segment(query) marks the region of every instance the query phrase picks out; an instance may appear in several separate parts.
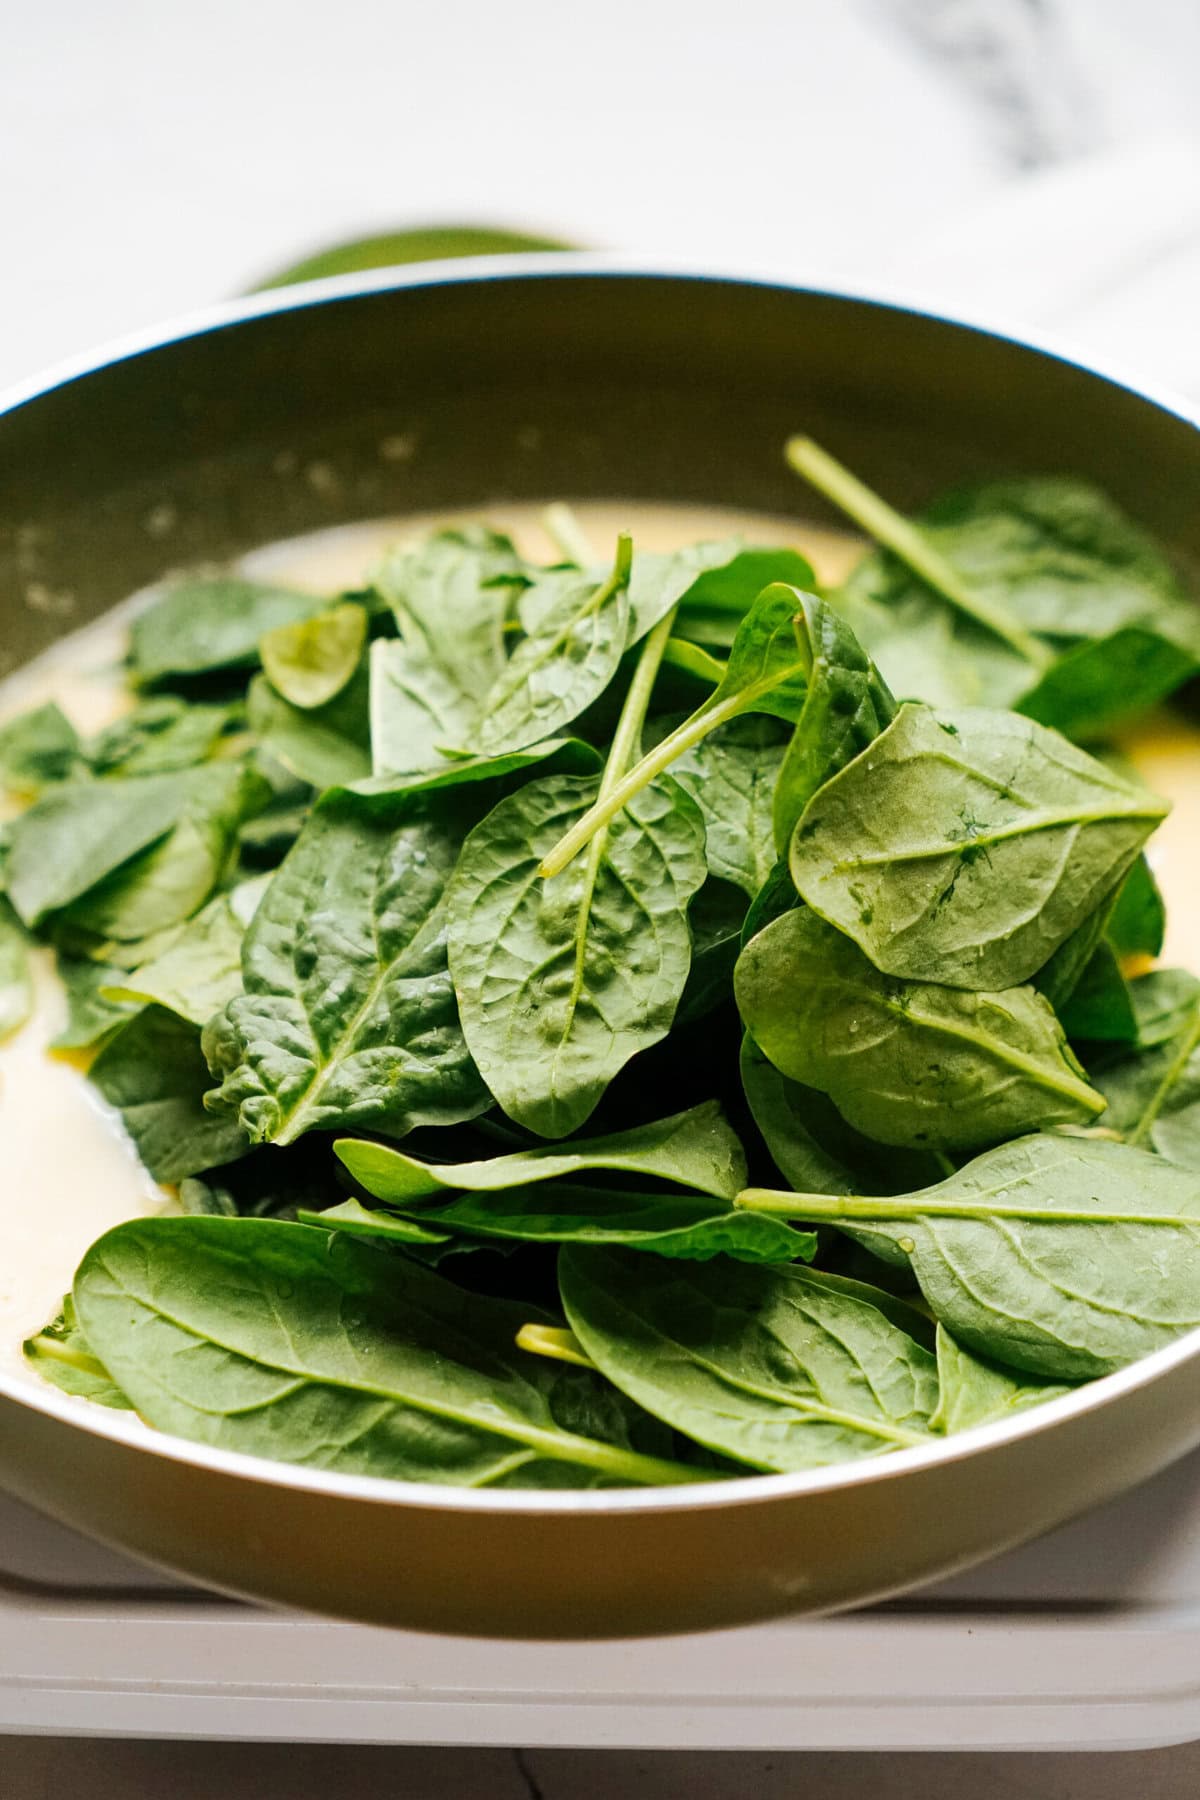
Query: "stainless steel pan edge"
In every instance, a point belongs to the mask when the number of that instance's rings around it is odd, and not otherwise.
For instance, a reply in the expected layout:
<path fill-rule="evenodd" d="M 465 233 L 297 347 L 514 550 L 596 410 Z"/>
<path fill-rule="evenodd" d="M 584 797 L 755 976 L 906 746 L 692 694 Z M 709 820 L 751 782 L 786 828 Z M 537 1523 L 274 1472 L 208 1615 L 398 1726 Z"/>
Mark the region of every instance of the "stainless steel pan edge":
<path fill-rule="evenodd" d="M 0 416 L 0 650 L 16 661 L 176 560 L 229 555 L 276 534 L 419 504 L 494 496 L 640 492 L 808 511 L 774 466 L 781 426 L 812 426 L 903 499 L 946 475 L 994 466 L 1059 467 L 1095 474 L 1166 535 L 1183 558 L 1200 558 L 1200 435 L 1183 410 L 1036 347 L 874 299 L 575 258 L 500 259 L 335 282 L 221 309 L 151 340 L 129 343 L 15 393 Z M 1021 1541 L 1141 1479 L 1200 1442 L 1200 1335 L 1040 1410 L 954 1441 L 844 1468 L 674 1490 L 568 1494 L 477 1493 L 327 1475 L 166 1441 L 13 1375 L 0 1374 L 0 1484 L 58 1517 L 168 1567 L 233 1592 L 382 1623 L 500 1636 L 598 1636 L 686 1630 L 877 1599 Z M 351 387 L 373 366 L 387 405 L 336 414 L 338 356 L 353 344 Z M 650 372 L 656 407 L 637 410 L 653 441 L 623 455 L 622 403 Z M 514 409 L 504 433 L 481 431 L 452 467 L 454 425 L 504 403 Z M 256 373 L 317 390 L 312 431 L 301 436 L 305 411 L 246 383 Z M 377 449 L 382 426 L 409 433 L 417 450 L 398 475 Z M 96 530 L 107 546 L 135 547 L 98 575 L 87 557 Z M 322 322 L 280 349 L 266 338 L 281 320 Z M 410 383 L 396 378 L 395 359 L 418 347 L 425 359 Z M 178 534 L 147 527 L 161 506 L 173 508 Z M 256 505 L 263 481 L 284 492 Z M 437 326 L 454 309 L 459 338 Z M 880 380 L 900 352 L 899 380 Z"/>

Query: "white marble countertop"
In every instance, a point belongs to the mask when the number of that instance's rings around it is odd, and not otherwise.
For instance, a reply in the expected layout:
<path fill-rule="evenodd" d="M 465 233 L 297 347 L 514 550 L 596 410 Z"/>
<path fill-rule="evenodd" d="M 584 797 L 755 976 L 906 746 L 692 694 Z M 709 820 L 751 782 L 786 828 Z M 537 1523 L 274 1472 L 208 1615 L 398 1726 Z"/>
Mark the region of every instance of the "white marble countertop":
<path fill-rule="evenodd" d="M 326 242 L 410 223 L 504 222 L 595 245 L 911 291 L 1016 325 L 1034 324 L 1200 397 L 1200 155 L 1195 142 L 1200 12 L 1193 0 L 839 0 L 611 0 L 589 11 L 550 0 L 477 1 L 273 0 L 47 0 L 7 12 L 0 80 L 0 384 L 103 340 L 230 293 Z M 10 1800 L 73 1792 L 92 1800 L 127 1800 L 167 1792 L 176 1800 L 487 1796 L 489 1800 L 732 1800 L 735 1795 L 998 1800 L 1003 1796 L 1176 1799 L 1200 1789 L 1200 1747 L 1110 1758 L 775 1756 L 304 1748 L 0 1739 L 0 1793 Z"/>

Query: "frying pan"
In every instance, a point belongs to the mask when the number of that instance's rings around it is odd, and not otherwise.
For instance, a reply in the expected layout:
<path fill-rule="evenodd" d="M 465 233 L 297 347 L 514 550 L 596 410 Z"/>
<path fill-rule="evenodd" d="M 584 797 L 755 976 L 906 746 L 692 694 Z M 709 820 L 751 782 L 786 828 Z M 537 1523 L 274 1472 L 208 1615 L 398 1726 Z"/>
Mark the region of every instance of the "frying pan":
<path fill-rule="evenodd" d="M 226 559 L 281 537 L 375 516 L 512 499 L 629 497 L 708 503 L 819 518 L 819 503 L 785 471 L 779 449 L 789 432 L 809 431 L 903 507 L 956 480 L 1009 471 L 1069 471 L 1099 482 L 1185 561 L 1200 564 L 1200 431 L 1181 408 L 1037 346 L 864 296 L 562 256 L 494 259 L 353 277 L 241 302 L 73 367 L 11 396 L 0 414 L 0 674 L 175 565 Z M 61 1520 L 182 1574 L 231 1592 L 370 1622 L 489 1636 L 577 1637 L 683 1631 L 876 1600 L 1020 1542 L 1146 1477 L 1200 1442 L 1200 1332 L 1024 1416 L 937 1444 L 832 1469 L 668 1489 L 564 1493 L 476 1492 L 315 1472 L 174 1441 L 17 1374 L 0 1374 L 0 1485 Z"/>

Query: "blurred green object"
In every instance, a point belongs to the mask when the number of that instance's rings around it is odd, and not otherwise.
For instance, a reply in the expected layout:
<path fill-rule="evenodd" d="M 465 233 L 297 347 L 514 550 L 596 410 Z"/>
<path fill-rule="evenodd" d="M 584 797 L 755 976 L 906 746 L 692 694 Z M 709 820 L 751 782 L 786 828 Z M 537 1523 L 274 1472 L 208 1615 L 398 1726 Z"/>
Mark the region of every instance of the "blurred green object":
<path fill-rule="evenodd" d="M 387 233 L 343 244 L 313 255 L 255 285 L 252 293 L 329 277 L 400 264 L 507 253 L 568 250 L 578 247 L 560 241 L 496 228 L 469 226 L 424 227 Z"/>

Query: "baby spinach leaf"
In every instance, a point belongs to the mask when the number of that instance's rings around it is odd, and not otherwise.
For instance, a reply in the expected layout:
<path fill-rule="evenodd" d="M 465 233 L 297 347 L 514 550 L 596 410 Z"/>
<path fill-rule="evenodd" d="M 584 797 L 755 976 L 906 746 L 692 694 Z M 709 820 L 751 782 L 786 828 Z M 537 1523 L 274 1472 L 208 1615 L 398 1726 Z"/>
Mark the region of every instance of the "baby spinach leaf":
<path fill-rule="evenodd" d="M 776 918 L 801 903 L 795 889 L 786 856 L 776 861 L 762 886 L 752 901 L 744 917 L 741 933 L 742 947 Z"/>
<path fill-rule="evenodd" d="M 563 1146 L 538 1148 L 473 1162 L 432 1164 L 383 1145 L 344 1139 L 334 1144 L 335 1153 L 368 1193 L 392 1205 L 462 1191 L 491 1192 L 601 1169 L 651 1176 L 724 1199 L 732 1199 L 746 1183 L 746 1163 L 742 1147 L 715 1100 L 668 1118 L 605 1137 L 573 1141 Z"/>
<path fill-rule="evenodd" d="M 201 1027 L 242 991 L 241 954 L 244 935 L 270 879 L 266 875 L 244 883 L 211 901 L 163 952 L 124 976 L 111 971 L 108 985 L 101 985 L 101 997 L 106 1000 L 156 1004 Z"/>
<path fill-rule="evenodd" d="M 478 708 L 478 694 L 473 698 L 426 648 L 394 639 L 378 639 L 371 648 L 370 703 L 372 763 L 375 778 L 398 774 L 432 772 L 454 767 L 442 749 L 468 740 Z M 469 758 L 475 764 L 485 759 Z"/>
<path fill-rule="evenodd" d="M 191 676 L 229 668 L 253 668 L 259 661 L 259 643 L 267 632 L 318 612 L 328 603 L 321 598 L 230 575 L 188 577 L 172 585 L 132 622 L 131 661 L 135 678 L 146 684 L 177 676 Z"/>
<path fill-rule="evenodd" d="M 65 956 L 60 952 L 57 961 L 57 972 L 67 995 L 67 1023 L 51 1041 L 50 1049 L 69 1051 L 89 1049 L 103 1042 L 140 1010 L 141 1002 L 117 1002 L 106 997 L 110 989 L 125 980 L 124 970 L 84 957 Z"/>
<path fill-rule="evenodd" d="M 721 1206 L 696 1194 L 620 1192 L 548 1182 L 540 1187 L 464 1194 L 431 1210 L 422 1206 L 414 1215 L 414 1201 L 394 1203 L 409 1219 L 369 1210 L 352 1201 L 319 1214 L 301 1213 L 303 1222 L 412 1242 L 412 1235 L 393 1228 L 403 1224 L 438 1236 L 416 1241 L 435 1241 L 447 1235 L 540 1243 L 574 1243 L 629 1246 L 660 1256 L 703 1261 L 722 1254 L 739 1261 L 783 1263 L 811 1259 L 816 1249 L 816 1235 Z"/>
<path fill-rule="evenodd" d="M 528 575 L 509 538 L 482 525 L 435 532 L 416 545 L 393 550 L 380 561 L 373 574 L 374 583 L 394 611 L 402 641 L 411 650 L 421 649 L 460 690 L 477 700 L 500 676 L 506 661 L 504 629 L 512 597 Z"/>
<path fill-rule="evenodd" d="M 12 824 L 7 876 L 8 893 L 25 924 L 33 926 L 93 890 L 143 852 L 167 839 L 181 821 L 193 817 L 199 830 L 211 819 L 223 822 L 233 813 L 243 817 L 253 790 L 242 767 L 231 763 L 142 777 L 71 782 L 46 792 Z M 133 876 L 152 882 L 154 873 L 144 865 Z M 102 932 L 106 927 L 89 918 L 85 923 Z"/>
<path fill-rule="evenodd" d="M 1200 670 L 1200 647 L 1186 648 L 1152 628 L 1131 625 L 1104 637 L 1070 646 L 1014 703 L 1017 710 L 1077 741 L 1095 741 L 1142 714 L 1172 693 Z"/>
<path fill-rule="evenodd" d="M 94 1354 L 79 1326 L 72 1296 L 66 1295 L 60 1315 L 23 1346 L 25 1358 L 41 1377 L 64 1392 L 117 1409 L 131 1409 L 131 1402 L 116 1385 Z"/>
<path fill-rule="evenodd" d="M 777 583 L 761 592 L 738 628 L 722 681 L 689 718 L 663 739 L 609 790 L 543 860 L 541 872 L 546 878 L 560 873 L 606 824 L 620 813 L 643 787 L 720 726 L 744 713 L 764 713 L 792 723 L 799 717 L 805 702 L 821 600 Z"/>
<path fill-rule="evenodd" d="M 672 766 L 673 776 L 692 797 L 703 815 L 706 833 L 706 860 L 711 874 L 756 895 L 775 862 L 771 809 L 785 752 L 776 722 L 760 716 L 736 719 L 684 752 Z"/>
<path fill-rule="evenodd" d="M 352 1236 L 411 1246 L 427 1247 L 449 1244 L 454 1241 L 449 1231 L 440 1230 L 393 1212 L 384 1212 L 366 1208 L 357 1199 L 349 1198 L 333 1206 L 319 1210 L 299 1209 L 296 1216 L 299 1222 L 348 1233 Z"/>
<path fill-rule="evenodd" d="M 878 1142 L 942 1150 L 971 1149 L 1040 1125 L 1089 1123 L 1104 1108 L 1103 1098 L 1087 1085 L 1050 1006 L 1030 987 L 980 994 L 926 983 L 905 983 L 882 975 L 850 941 L 803 908 L 796 908 L 767 927 L 743 949 L 735 975 L 735 991 L 744 1022 L 767 1057 L 790 1079 L 827 1093 L 849 1123 Z"/>
<path fill-rule="evenodd" d="M 1007 988 L 1027 980 L 1110 894 L 1168 809 L 1167 803 L 1125 780 L 1042 726 L 1010 714 L 975 708 L 942 719 L 924 707 L 905 705 L 869 750 L 835 776 L 810 802 L 792 840 L 789 866 L 798 891 L 816 911 L 854 939 L 877 967 L 891 975 L 970 988 Z"/>
<path fill-rule="evenodd" d="M 262 750 L 295 776 L 319 792 L 331 787 L 351 784 L 372 774 L 369 710 L 369 679 L 366 658 L 345 688 L 325 705 L 308 711 L 291 705 L 262 677 L 255 677 L 248 690 L 249 725 L 259 738 Z"/>
<path fill-rule="evenodd" d="M 102 1047 L 88 1073 L 105 1100 L 118 1111 L 146 1169 L 156 1181 L 172 1182 L 244 1156 L 249 1140 L 235 1117 L 218 1117 L 204 1109 L 204 1094 L 210 1082 L 197 1028 L 156 1005 L 141 1011 Z"/>
<path fill-rule="evenodd" d="M 269 787 L 249 765 L 221 761 L 193 771 L 191 788 L 178 821 L 167 836 L 134 857 L 70 903 L 59 916 L 66 927 L 125 942 L 138 942 L 183 922 L 196 912 L 216 887 L 235 849 L 239 827 L 268 799 Z"/>
<path fill-rule="evenodd" d="M 626 649 L 640 642 L 674 607 L 711 609 L 722 601 L 728 604 L 735 591 L 741 595 L 741 611 L 746 610 L 763 584 L 754 585 L 758 571 L 757 555 L 766 554 L 773 568 L 779 563 L 789 571 L 801 566 L 806 574 L 812 574 L 804 560 L 790 552 L 739 552 L 739 538 L 702 541 L 681 549 L 664 553 L 639 553 L 634 559 L 629 585 L 629 624 Z"/>
<path fill-rule="evenodd" d="M 434 768 L 367 777 L 337 791 L 355 794 L 366 809 L 391 814 L 400 795 L 434 794 L 443 790 L 481 782 L 495 782 L 502 793 L 504 783 L 541 764 L 545 774 L 597 774 L 601 767 L 601 755 L 592 745 L 579 738 L 562 737 L 519 751 L 496 756 L 442 758 Z"/>
<path fill-rule="evenodd" d="M 0 725 L 0 783 L 14 791 L 33 792 L 46 785 L 66 779 L 75 772 L 81 756 L 80 742 L 74 727 L 56 703 L 51 702 L 39 706 Z"/>
<path fill-rule="evenodd" d="M 1200 665 L 1200 622 L 1163 554 L 1101 493 L 1082 481 L 1053 477 L 1026 477 L 955 490 L 913 521 L 902 518 L 811 440 L 795 439 L 786 451 L 792 467 L 858 521 L 886 548 L 866 559 L 839 595 L 839 604 L 879 663 L 895 693 L 942 707 L 977 703 L 1013 707 L 1075 736 L 1095 736 L 1136 708 L 1162 698 Z"/>
<path fill-rule="evenodd" d="M 705 878 L 703 822 L 693 800 L 670 778 L 652 784 L 600 839 L 600 850 L 543 885 L 538 862 L 598 795 L 599 780 L 560 776 L 532 781 L 502 801 L 467 840 L 449 898 L 449 958 L 468 1046 L 490 1090 L 509 1117 L 544 1137 L 563 1137 L 586 1121 L 615 1074 L 638 1052 L 667 1035 L 687 978 L 690 956 L 686 906 Z"/>
<path fill-rule="evenodd" d="M 264 673 L 279 695 L 292 705 L 308 712 L 328 704 L 344 689 L 356 671 L 366 643 L 369 618 L 364 607 L 353 601 L 344 601 L 309 617 L 276 626 L 262 637 L 259 647 Z"/>
<path fill-rule="evenodd" d="M 33 980 L 29 957 L 29 940 L 24 928 L 4 896 L 0 894 L 0 1042 L 13 1034 L 30 1018 L 34 1004 Z"/>
<path fill-rule="evenodd" d="M 1021 1138 L 984 1153 L 930 1189 L 888 1198 L 746 1191 L 737 1205 L 812 1222 L 842 1223 L 888 1236 L 908 1255 L 924 1297 L 937 1319 L 970 1351 L 1051 1380 L 1075 1381 L 1111 1372 L 1200 1325 L 1200 1189 L 1195 1174 L 1128 1143 L 1045 1134 Z"/>
<path fill-rule="evenodd" d="M 978 1356 L 959 1345 L 940 1323 L 937 1329 L 936 1349 L 939 1381 L 938 1406 L 930 1421 L 931 1429 L 951 1434 L 1008 1418 L 1016 1413 L 1072 1392 L 1071 1386 L 1038 1379 Z"/>
<path fill-rule="evenodd" d="M 1135 1043 L 1138 1038 L 1138 1024 L 1131 993 L 1110 942 L 1102 940 L 1093 953 L 1066 1002 L 1057 1009 L 1065 1032 L 1072 1041 L 1081 1040 Z"/>
<path fill-rule="evenodd" d="M 741 621 L 763 589 L 774 583 L 783 583 L 808 592 L 816 588 L 816 578 L 809 562 L 795 550 L 783 546 L 741 549 L 729 560 L 704 570 L 680 598 L 677 630 L 680 636 L 694 643 L 727 649 L 733 644 Z"/>
<path fill-rule="evenodd" d="M 87 1253 L 75 1280 L 75 1299 L 81 1323 L 95 1351 L 151 1426 L 195 1441 L 319 1468 L 469 1486 L 585 1486 L 703 1479 L 700 1472 L 631 1447 L 638 1424 L 590 1371 L 560 1367 L 518 1351 L 513 1343 L 529 1309 L 465 1292 L 406 1258 L 383 1258 L 370 1247 L 306 1226 L 254 1219 L 185 1218 L 140 1221 L 112 1230 Z"/>
<path fill-rule="evenodd" d="M 1150 970 L 1128 983 L 1137 1025 L 1137 1042 L 1144 1048 L 1160 1044 L 1175 1036 L 1195 1013 L 1200 994 L 1200 981 L 1188 971 L 1174 968 Z"/>
<path fill-rule="evenodd" d="M 730 1262 L 670 1263 L 632 1251 L 570 1246 L 560 1256 L 560 1286 L 569 1325 L 593 1363 L 639 1405 L 703 1445 L 761 1470 L 787 1471 L 812 1468 L 926 1442 L 938 1392 L 935 1359 L 862 1298 L 860 1285 L 808 1270 Z"/>
<path fill-rule="evenodd" d="M 1200 1001 L 1195 990 L 1182 989 L 1167 1016 L 1158 1015 L 1162 1027 L 1173 1017 L 1179 1020 L 1176 1031 L 1137 1055 L 1096 1073 L 1093 1080 L 1109 1102 L 1104 1124 L 1133 1143 L 1147 1145 L 1184 1167 L 1200 1171 Z"/>
<path fill-rule="evenodd" d="M 221 1087 L 208 1104 L 239 1119 L 253 1141 L 289 1143 L 308 1130 L 363 1126 L 402 1136 L 415 1125 L 451 1123 L 475 1116 L 487 1106 L 487 1095 L 462 1038 L 446 957 L 443 894 L 461 844 L 462 828 L 444 802 L 437 812 L 401 795 L 389 816 L 367 807 L 355 795 L 334 793 L 322 800 L 264 895 L 243 941 L 243 990 L 205 1029 L 205 1049 Z"/>
<path fill-rule="evenodd" d="M 566 584 L 556 600 L 519 645 L 482 700 L 471 748 L 491 756 L 528 747 L 553 735 L 579 716 L 610 684 L 626 646 L 629 627 L 629 586 L 633 560 L 632 541 L 626 535 L 619 539 L 614 569 L 602 582 L 585 575 Z"/>
<path fill-rule="evenodd" d="M 206 760 L 218 750 L 227 734 L 243 721 L 241 705 L 190 704 L 177 696 L 163 695 L 144 700 L 99 733 L 84 746 L 84 754 L 95 775 L 143 776 L 188 768 Z"/>
<path fill-rule="evenodd" d="M 861 753 L 895 717 L 897 706 L 890 690 L 844 620 L 826 604 L 814 603 L 808 609 L 812 662 L 807 691 L 778 780 L 774 801 L 774 841 L 778 856 L 786 856 L 794 829 L 810 800 L 829 779 Z"/>
<path fill-rule="evenodd" d="M 935 1182 L 943 1171 L 931 1153 L 884 1146 L 864 1136 L 847 1123 L 827 1095 L 788 1078 L 771 1063 L 748 1032 L 741 1047 L 740 1070 L 746 1100 L 771 1157 L 783 1177 L 795 1189 L 826 1192 L 895 1191 Z"/>
<path fill-rule="evenodd" d="M 1162 896 L 1144 853 L 1136 859 L 1124 881 L 1106 921 L 1105 936 L 1118 957 L 1142 956 L 1157 957 L 1162 951 L 1165 932 L 1165 907 Z"/>

